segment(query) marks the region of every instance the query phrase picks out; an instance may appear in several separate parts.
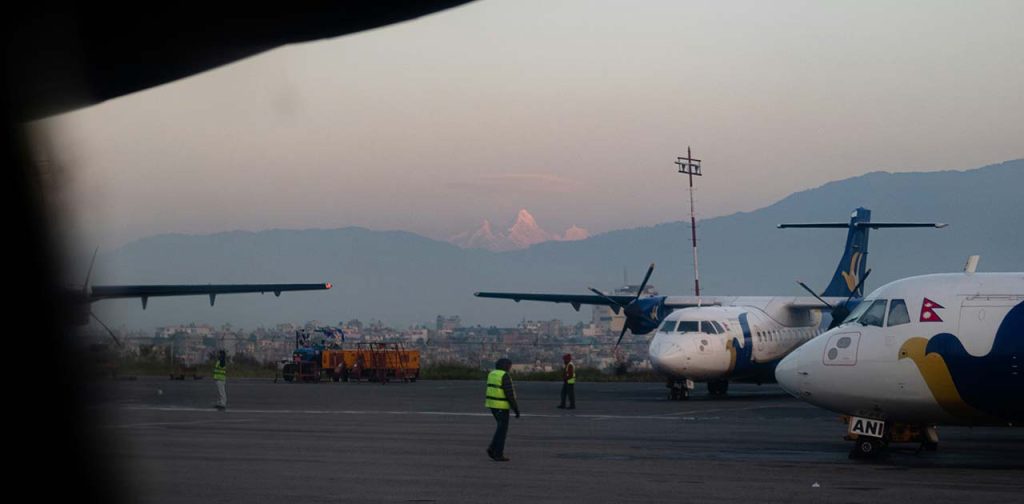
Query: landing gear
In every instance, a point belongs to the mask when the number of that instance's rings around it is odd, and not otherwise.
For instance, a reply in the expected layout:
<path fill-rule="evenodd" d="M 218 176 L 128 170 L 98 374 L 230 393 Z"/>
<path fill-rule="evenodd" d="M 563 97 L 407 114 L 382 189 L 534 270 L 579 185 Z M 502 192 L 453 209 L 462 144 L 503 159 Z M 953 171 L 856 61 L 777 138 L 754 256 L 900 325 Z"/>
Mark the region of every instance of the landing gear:
<path fill-rule="evenodd" d="M 862 436 L 855 441 L 855 445 L 849 455 L 849 459 L 877 459 L 884 453 L 888 443 L 882 439 Z"/>
<path fill-rule="evenodd" d="M 854 441 L 854 446 L 849 455 L 850 459 L 876 459 L 885 454 L 891 443 L 919 443 L 918 453 L 922 451 L 936 451 L 938 446 L 938 435 L 934 425 L 900 423 L 854 417 L 850 417 L 846 419 L 850 426 L 846 439 Z"/>
<path fill-rule="evenodd" d="M 690 391 L 695 387 L 692 381 L 688 379 L 684 380 L 677 380 L 669 379 L 666 386 L 670 390 L 669 395 L 669 399 L 675 401 L 684 400 L 688 400 Z"/>
<path fill-rule="evenodd" d="M 709 381 L 707 385 L 709 394 L 713 396 L 723 396 L 727 394 L 729 384 L 727 380 L 721 380 L 719 381 Z"/>

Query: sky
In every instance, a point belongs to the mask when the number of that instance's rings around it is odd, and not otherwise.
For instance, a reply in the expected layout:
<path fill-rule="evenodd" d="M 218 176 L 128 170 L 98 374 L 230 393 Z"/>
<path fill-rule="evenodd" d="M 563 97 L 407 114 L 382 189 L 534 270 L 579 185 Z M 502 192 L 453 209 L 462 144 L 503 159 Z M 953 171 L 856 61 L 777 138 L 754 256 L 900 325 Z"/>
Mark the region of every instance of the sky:
<path fill-rule="evenodd" d="M 697 191 L 698 218 L 758 209 L 796 191 L 873 171 L 923 171 L 973 168 L 1024 156 L 1024 1 L 629 1 L 484 0 L 401 24 L 342 37 L 279 48 L 203 74 L 32 123 L 38 160 L 59 175 L 56 204 L 67 212 L 67 233 L 88 248 L 112 249 L 134 239 L 162 233 L 207 233 L 241 229 L 362 227 L 411 231 L 442 240 L 489 220 L 497 226 L 509 225 L 520 208 L 527 208 L 547 230 L 559 231 L 576 224 L 593 233 L 687 219 L 687 183 L 673 162 L 690 147 L 704 165 Z"/>

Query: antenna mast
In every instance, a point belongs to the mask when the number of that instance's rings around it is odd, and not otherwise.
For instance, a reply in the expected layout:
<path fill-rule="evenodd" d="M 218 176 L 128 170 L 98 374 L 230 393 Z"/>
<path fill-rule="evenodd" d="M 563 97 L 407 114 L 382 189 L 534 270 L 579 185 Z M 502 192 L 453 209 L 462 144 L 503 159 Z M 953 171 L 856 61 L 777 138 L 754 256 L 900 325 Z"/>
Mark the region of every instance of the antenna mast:
<path fill-rule="evenodd" d="M 695 289 L 695 294 L 698 300 L 698 306 L 701 306 L 701 300 L 699 276 L 697 246 L 695 213 L 694 200 L 694 191 L 693 176 L 702 176 L 701 171 L 701 160 L 693 158 L 690 147 L 688 146 L 686 157 L 677 157 L 676 163 L 679 167 L 678 172 L 687 174 L 689 181 L 690 209 L 691 225 L 691 235 L 693 262 Z"/>

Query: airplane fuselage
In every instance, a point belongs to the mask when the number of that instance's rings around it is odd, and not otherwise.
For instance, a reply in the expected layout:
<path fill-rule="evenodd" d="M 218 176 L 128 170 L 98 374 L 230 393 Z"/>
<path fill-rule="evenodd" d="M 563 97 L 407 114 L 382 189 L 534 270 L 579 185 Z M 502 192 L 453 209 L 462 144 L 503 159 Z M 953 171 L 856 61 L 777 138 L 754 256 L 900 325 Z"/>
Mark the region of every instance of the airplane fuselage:
<path fill-rule="evenodd" d="M 913 277 L 886 284 L 866 297 L 845 323 L 804 344 L 781 362 L 776 372 L 779 383 L 790 393 L 812 404 L 848 415 L 899 422 L 968 425 L 1018 425 L 1024 422 L 1024 273 L 961 273 Z"/>
<path fill-rule="evenodd" d="M 797 347 L 820 333 L 821 313 L 815 310 L 791 310 L 786 307 L 786 297 L 738 297 L 733 305 L 682 308 L 669 314 L 658 328 L 648 350 L 650 361 L 656 370 L 674 380 L 688 379 L 699 382 L 710 382 L 728 380 L 762 383 L 775 381 L 774 370 L 777 363 Z"/>

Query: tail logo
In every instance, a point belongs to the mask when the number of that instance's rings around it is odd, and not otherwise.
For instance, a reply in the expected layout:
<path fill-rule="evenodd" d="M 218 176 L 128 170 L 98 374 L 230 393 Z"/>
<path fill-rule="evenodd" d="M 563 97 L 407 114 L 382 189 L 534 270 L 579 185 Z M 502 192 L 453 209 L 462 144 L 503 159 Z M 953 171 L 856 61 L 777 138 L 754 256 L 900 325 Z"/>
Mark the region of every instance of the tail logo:
<path fill-rule="evenodd" d="M 863 256 L 861 252 L 857 251 L 852 254 L 850 262 L 849 272 L 843 271 L 841 273 L 845 281 L 849 291 L 852 293 L 859 283 L 859 276 L 858 272 L 860 263 Z"/>

